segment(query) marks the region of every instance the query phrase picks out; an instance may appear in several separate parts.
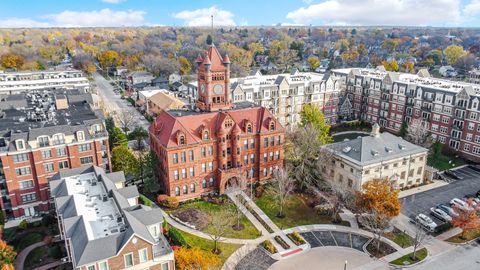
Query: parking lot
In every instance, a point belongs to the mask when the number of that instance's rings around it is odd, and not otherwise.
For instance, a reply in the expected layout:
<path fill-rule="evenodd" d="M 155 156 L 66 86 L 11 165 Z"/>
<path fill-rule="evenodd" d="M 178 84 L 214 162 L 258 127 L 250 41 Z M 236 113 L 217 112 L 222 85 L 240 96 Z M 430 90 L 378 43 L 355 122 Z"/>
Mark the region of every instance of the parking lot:
<path fill-rule="evenodd" d="M 421 213 L 428 215 L 432 218 L 432 220 L 438 224 L 442 224 L 444 223 L 430 214 L 430 208 L 440 204 L 446 204 L 448 205 L 451 199 L 456 198 L 462 199 L 467 195 L 475 194 L 480 188 L 480 173 L 468 167 L 464 167 L 463 168 L 452 170 L 464 179 L 460 180 L 456 180 L 445 175 L 442 175 L 449 184 L 441 187 L 402 198 L 402 206 L 401 213 L 409 217 L 413 217 Z"/>

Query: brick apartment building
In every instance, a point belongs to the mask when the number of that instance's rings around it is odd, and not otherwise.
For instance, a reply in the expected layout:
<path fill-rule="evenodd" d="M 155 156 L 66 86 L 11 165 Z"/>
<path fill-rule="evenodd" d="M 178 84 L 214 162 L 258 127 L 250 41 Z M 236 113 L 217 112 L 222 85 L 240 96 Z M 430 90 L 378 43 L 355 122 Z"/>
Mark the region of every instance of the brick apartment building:
<path fill-rule="evenodd" d="M 49 183 L 59 223 L 60 236 L 65 242 L 68 258 L 76 270 L 140 269 L 161 270 L 174 270 L 174 256 L 171 248 L 162 233 L 163 214 L 159 208 L 153 208 L 139 204 L 139 193 L 136 186 L 125 186 L 125 177 L 123 172 L 106 173 L 103 169 L 95 166 L 85 166 L 61 171 L 51 177 Z"/>
<path fill-rule="evenodd" d="M 48 179 L 58 171 L 90 164 L 102 167 L 108 170 L 110 166 L 110 158 L 108 148 L 108 136 L 105 129 L 103 115 L 98 111 L 94 111 L 91 106 L 92 100 L 91 95 L 78 90 L 43 90 L 26 93 L 11 95 L 1 98 L 0 105 L 0 185 L 1 195 L 0 206 L 8 218 L 17 218 L 35 216 L 49 209 L 49 202 Z"/>
<path fill-rule="evenodd" d="M 237 177 L 243 175 L 251 182 L 260 181 L 270 178 L 274 169 L 283 166 L 285 129 L 268 109 L 246 102 L 233 104 L 231 99 L 230 78 L 230 62 L 228 56 L 222 57 L 213 44 L 205 56 L 197 58 L 199 92 L 195 110 L 174 110 L 163 112 L 157 117 L 149 129 L 152 150 L 157 154 L 161 173 L 160 179 L 166 192 L 169 196 L 175 196 L 182 200 L 198 197 L 202 194 L 218 191 L 222 193 L 227 185 Z"/>
<path fill-rule="evenodd" d="M 377 123 L 387 131 L 398 134 L 401 130 L 404 121 L 408 123 L 413 119 L 419 119 L 429 128 L 432 138 L 459 152 L 467 158 L 476 161 L 480 161 L 480 85 L 476 84 L 432 78 L 427 70 L 421 70 L 416 74 L 388 72 L 382 67 L 374 69 L 356 68 L 333 70 L 334 75 L 341 77 L 345 80 L 346 94 L 352 105 L 350 112 L 353 118 L 365 120 L 372 123 Z"/>

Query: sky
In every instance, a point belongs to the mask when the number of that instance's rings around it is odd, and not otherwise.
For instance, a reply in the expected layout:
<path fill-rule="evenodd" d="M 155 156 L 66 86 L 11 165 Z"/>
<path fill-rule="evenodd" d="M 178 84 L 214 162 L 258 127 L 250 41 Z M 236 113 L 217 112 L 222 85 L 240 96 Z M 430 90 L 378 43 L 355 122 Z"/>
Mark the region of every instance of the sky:
<path fill-rule="evenodd" d="M 172 26 L 210 26 L 210 15 L 214 15 L 214 26 L 261 26 L 282 25 L 286 26 L 303 25 L 327 26 L 419 26 L 456 27 L 480 27 L 480 0 L 223 0 L 219 1 L 207 0 L 20 0 L 0 0 L 0 28 L 23 27 L 96 27 L 149 26 L 167 25 Z"/>

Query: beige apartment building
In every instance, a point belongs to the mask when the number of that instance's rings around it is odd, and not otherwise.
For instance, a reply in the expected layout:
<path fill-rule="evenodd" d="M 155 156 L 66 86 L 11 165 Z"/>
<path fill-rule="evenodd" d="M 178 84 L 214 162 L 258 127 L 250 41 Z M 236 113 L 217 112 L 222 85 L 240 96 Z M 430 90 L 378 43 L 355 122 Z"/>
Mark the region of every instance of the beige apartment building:
<path fill-rule="evenodd" d="M 379 124 L 374 124 L 370 136 L 361 137 L 351 140 L 330 144 L 326 147 L 333 153 L 333 159 L 321 168 L 327 176 L 337 184 L 357 190 L 361 190 L 363 184 L 374 179 L 389 179 L 398 188 L 408 188 L 423 183 L 428 149 L 410 143 L 401 138 L 387 132 L 381 134 Z"/>

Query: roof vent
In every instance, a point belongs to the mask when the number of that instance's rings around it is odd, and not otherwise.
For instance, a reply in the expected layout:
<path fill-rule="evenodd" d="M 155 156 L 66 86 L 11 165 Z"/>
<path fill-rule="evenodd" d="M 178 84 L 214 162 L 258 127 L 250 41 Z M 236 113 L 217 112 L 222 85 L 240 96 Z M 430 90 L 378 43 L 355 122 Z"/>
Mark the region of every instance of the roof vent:
<path fill-rule="evenodd" d="M 398 146 L 400 150 L 403 150 L 407 147 L 405 145 L 399 144 L 398 145 Z"/>
<path fill-rule="evenodd" d="M 385 147 L 385 151 L 388 153 L 394 152 L 393 151 L 393 149 L 388 147 Z"/>
<path fill-rule="evenodd" d="M 342 151 L 344 153 L 349 153 L 350 152 L 352 148 L 349 146 L 347 146 L 343 148 Z"/>
<path fill-rule="evenodd" d="M 374 150 L 371 150 L 372 157 L 373 156 L 378 156 L 379 155 L 378 151 Z"/>

